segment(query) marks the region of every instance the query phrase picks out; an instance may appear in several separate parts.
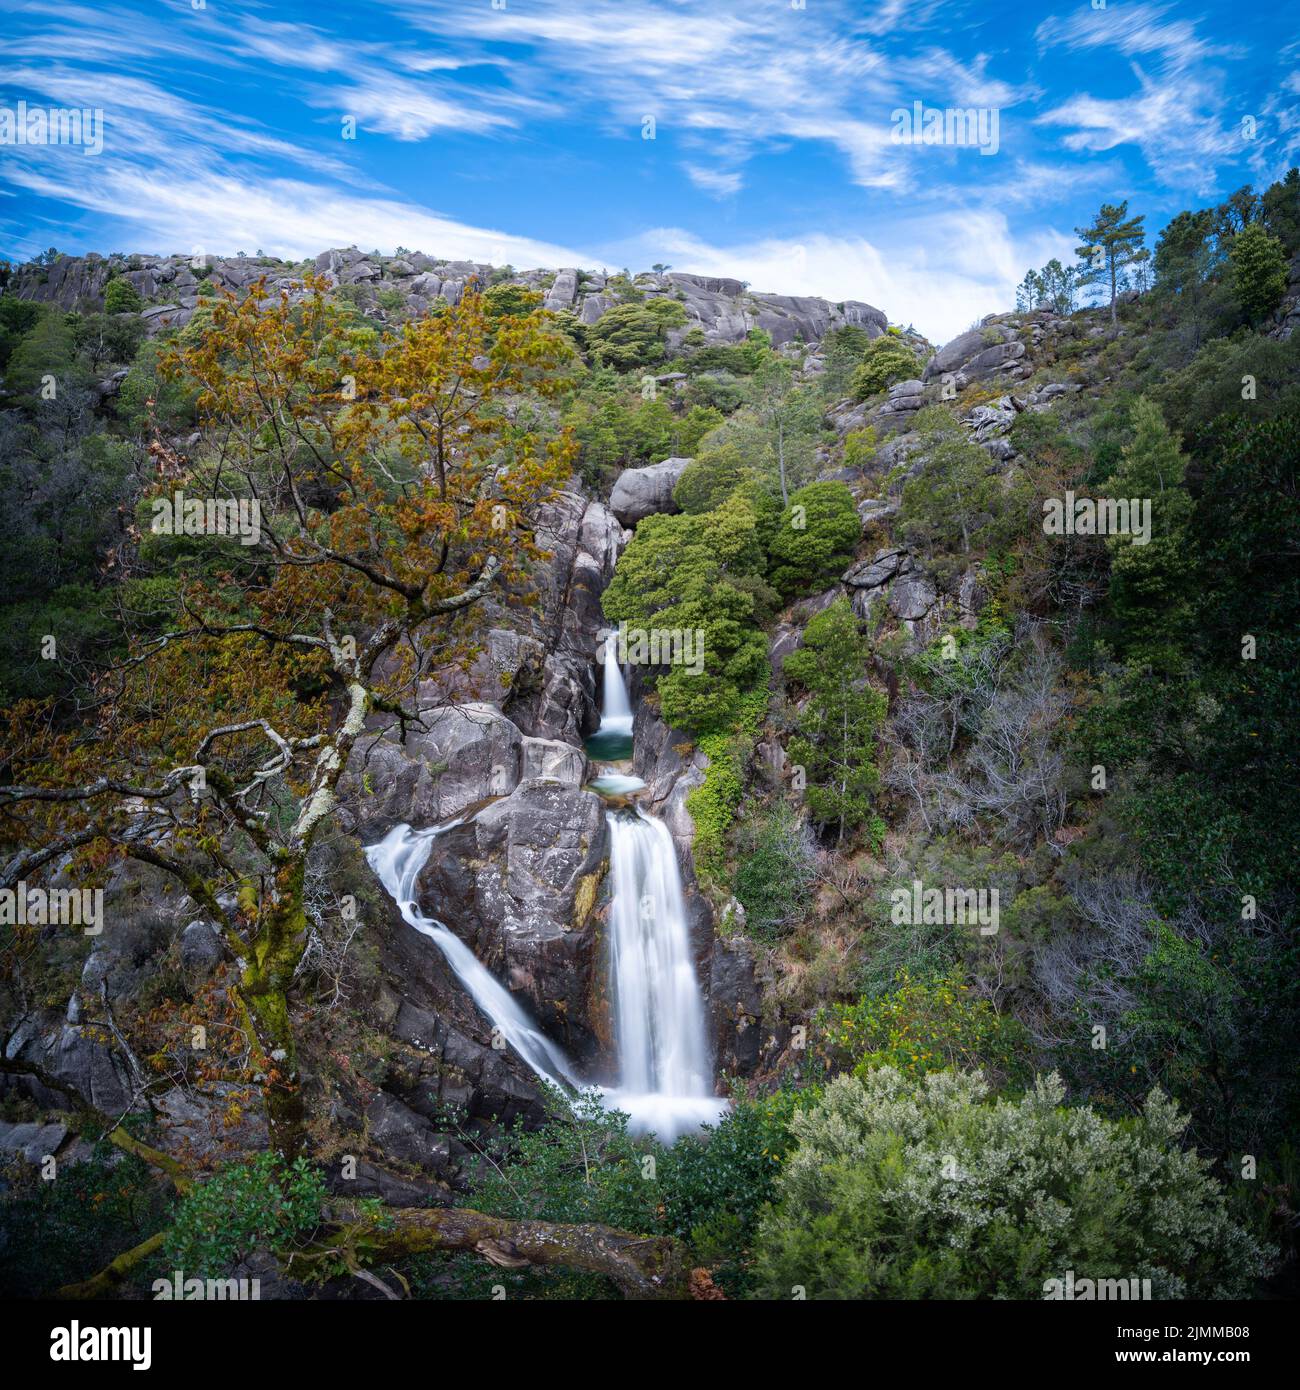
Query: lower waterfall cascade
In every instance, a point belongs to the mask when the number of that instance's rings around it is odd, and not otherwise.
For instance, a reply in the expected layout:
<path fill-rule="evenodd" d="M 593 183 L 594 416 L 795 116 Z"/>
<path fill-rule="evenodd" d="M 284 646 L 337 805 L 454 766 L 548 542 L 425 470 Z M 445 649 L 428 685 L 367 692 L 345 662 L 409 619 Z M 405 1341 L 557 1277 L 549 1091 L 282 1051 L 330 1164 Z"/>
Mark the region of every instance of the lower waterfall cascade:
<path fill-rule="evenodd" d="M 610 983 L 620 1071 L 619 1086 L 607 1093 L 607 1103 L 629 1114 L 633 1131 L 654 1131 L 664 1144 L 721 1116 L 727 1104 L 712 1094 L 710 1056 L 703 999 L 693 963 L 690 934 L 675 847 L 666 823 L 640 811 L 608 813 L 612 891 L 609 924 Z"/>
<path fill-rule="evenodd" d="M 561 1048 L 545 1035 L 512 995 L 446 925 L 420 911 L 415 886 L 439 835 L 463 823 L 463 819 L 420 831 L 401 823 L 365 852 L 369 864 L 397 906 L 405 922 L 437 945 L 462 985 L 499 1034 L 539 1078 L 564 1092 L 586 1089 L 598 1091 L 605 1106 L 628 1114 L 632 1133 L 653 1133 L 665 1144 L 719 1120 L 729 1103 L 713 1094 L 711 1058 L 704 1001 L 694 965 L 691 938 L 676 847 L 666 823 L 628 802 L 646 783 L 627 773 L 625 758 L 604 766 L 588 786 L 620 807 L 606 813 L 612 886 L 608 930 L 609 983 L 619 1078 L 614 1086 L 599 1086 L 581 1079 Z M 589 745 L 609 747 L 611 737 L 629 743 L 633 718 L 612 636 L 607 638 L 604 667 L 604 717 Z"/>

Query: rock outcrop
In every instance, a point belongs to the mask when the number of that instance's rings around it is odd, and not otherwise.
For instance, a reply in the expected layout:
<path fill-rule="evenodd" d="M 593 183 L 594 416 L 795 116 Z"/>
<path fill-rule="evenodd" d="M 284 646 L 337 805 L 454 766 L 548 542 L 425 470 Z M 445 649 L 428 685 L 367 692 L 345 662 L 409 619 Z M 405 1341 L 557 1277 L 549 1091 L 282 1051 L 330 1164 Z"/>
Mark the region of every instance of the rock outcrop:
<path fill-rule="evenodd" d="M 633 526 L 647 516 L 658 513 L 673 513 L 678 510 L 673 498 L 673 491 L 684 470 L 693 461 L 688 458 L 671 457 L 656 464 L 640 468 L 626 469 L 618 476 L 611 493 L 610 508 L 617 520 L 627 526 Z"/>
<path fill-rule="evenodd" d="M 269 290 L 294 292 L 308 270 L 346 288 L 364 313 L 384 321 L 425 313 L 438 302 L 457 304 L 471 281 L 483 287 L 511 283 L 538 292 L 546 309 L 573 313 L 584 325 L 594 324 L 605 311 L 624 301 L 625 285 L 612 286 L 606 273 L 568 268 L 523 270 L 407 252 L 389 257 L 351 247 L 326 250 L 311 260 L 295 263 L 259 256 L 60 256 L 48 265 L 27 264 L 15 271 L 15 292 L 22 297 L 53 303 L 67 310 L 101 310 L 108 281 L 119 277 L 132 285 L 146 304 L 142 312 L 149 333 L 187 324 L 198 307 L 200 294 L 219 289 L 240 292 L 265 275 Z M 874 338 L 885 332 L 888 322 L 883 311 L 862 302 L 755 292 L 739 280 L 679 273 L 645 273 L 635 277 L 635 294 L 645 298 L 672 298 L 683 304 L 688 322 L 669 336 L 674 347 L 691 327 L 701 330 L 709 342 L 738 343 L 754 328 L 768 332 L 777 347 L 795 343 L 815 344 L 832 328 L 855 324 Z"/>
<path fill-rule="evenodd" d="M 475 819 L 437 838 L 418 883 L 421 909 L 450 927 L 511 992 L 518 994 L 545 1031 L 574 1056 L 591 1058 L 600 1045 L 597 896 L 604 875 L 607 850 L 604 803 L 593 792 L 552 782 L 529 781 L 479 812 Z"/>

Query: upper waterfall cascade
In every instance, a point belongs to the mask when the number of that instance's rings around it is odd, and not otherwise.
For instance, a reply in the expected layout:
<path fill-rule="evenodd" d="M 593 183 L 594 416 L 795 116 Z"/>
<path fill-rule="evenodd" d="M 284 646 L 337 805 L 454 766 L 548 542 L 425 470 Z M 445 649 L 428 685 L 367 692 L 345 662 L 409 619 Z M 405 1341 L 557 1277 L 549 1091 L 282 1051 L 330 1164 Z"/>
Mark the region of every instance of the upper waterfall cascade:
<path fill-rule="evenodd" d="M 603 691 L 601 733 L 631 735 L 633 726 L 633 716 L 617 656 L 617 643 L 616 634 L 610 632 L 605 641 L 605 653 L 603 671 Z"/>

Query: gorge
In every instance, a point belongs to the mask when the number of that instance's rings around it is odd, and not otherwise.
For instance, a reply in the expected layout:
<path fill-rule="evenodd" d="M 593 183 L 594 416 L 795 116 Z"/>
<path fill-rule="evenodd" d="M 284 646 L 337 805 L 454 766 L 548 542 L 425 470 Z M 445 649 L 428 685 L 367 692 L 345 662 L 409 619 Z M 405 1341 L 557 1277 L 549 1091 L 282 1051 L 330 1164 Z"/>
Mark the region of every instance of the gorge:
<path fill-rule="evenodd" d="M 606 1105 L 628 1115 L 633 1132 L 653 1133 L 665 1144 L 720 1117 L 726 1104 L 713 1096 L 704 1003 L 696 973 L 676 848 L 665 824 L 629 803 L 647 784 L 619 770 L 632 751 L 633 717 L 612 634 L 604 645 L 602 719 L 587 748 L 602 750 L 611 761 L 589 784 L 617 805 L 605 814 L 611 881 L 608 939 L 603 948 L 615 1035 L 612 1085 L 579 1079 L 571 1063 L 452 930 L 419 908 L 416 884 L 436 837 L 463 824 L 463 819 L 417 830 L 402 822 L 366 851 L 367 860 L 406 922 L 436 945 L 493 1030 L 539 1078 L 562 1093 L 593 1087 Z"/>

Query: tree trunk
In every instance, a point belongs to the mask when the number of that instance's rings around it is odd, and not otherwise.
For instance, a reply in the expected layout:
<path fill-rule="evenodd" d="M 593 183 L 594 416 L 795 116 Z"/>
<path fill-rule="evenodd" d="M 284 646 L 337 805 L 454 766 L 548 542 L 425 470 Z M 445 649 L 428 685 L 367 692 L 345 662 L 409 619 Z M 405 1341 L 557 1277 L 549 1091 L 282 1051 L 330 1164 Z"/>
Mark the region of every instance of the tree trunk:
<path fill-rule="evenodd" d="M 688 1264 L 683 1246 L 670 1237 L 646 1237 L 597 1224 L 564 1225 L 532 1220 L 515 1221 L 461 1208 L 384 1209 L 385 1229 L 368 1222 L 349 1222 L 316 1244 L 289 1257 L 287 1272 L 300 1275 L 318 1263 L 336 1271 L 340 1260 L 349 1268 L 397 1260 L 429 1251 L 467 1251 L 505 1269 L 528 1266 L 563 1267 L 608 1277 L 628 1300 L 684 1299 L 690 1297 Z M 162 1231 L 119 1256 L 100 1273 L 83 1282 L 61 1288 L 57 1296 L 67 1298 L 111 1297 L 128 1274 L 163 1245 L 168 1232 Z"/>
<path fill-rule="evenodd" d="M 265 1069 L 261 1085 L 271 1150 L 291 1162 L 301 1154 L 304 1140 L 305 1109 L 296 1059 L 296 1047 L 287 998 L 281 988 L 261 982 L 250 988 L 246 981 L 240 991 L 262 1057 L 261 1064 Z"/>
<path fill-rule="evenodd" d="M 560 1266 L 608 1277 L 629 1300 L 687 1298 L 688 1267 L 683 1247 L 673 1238 L 642 1236 L 598 1224 L 558 1224 L 534 1220 L 510 1220 L 463 1208 L 410 1208 L 385 1211 L 388 1228 L 347 1226 L 325 1245 L 355 1251 L 359 1264 L 389 1261 L 428 1251 L 471 1251 L 502 1267 Z"/>
<path fill-rule="evenodd" d="M 785 466 L 783 425 L 778 419 L 777 428 L 779 476 L 781 489 L 783 506 L 789 506 L 789 501 Z"/>

